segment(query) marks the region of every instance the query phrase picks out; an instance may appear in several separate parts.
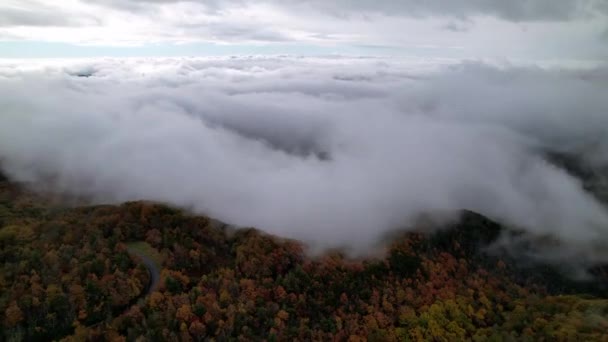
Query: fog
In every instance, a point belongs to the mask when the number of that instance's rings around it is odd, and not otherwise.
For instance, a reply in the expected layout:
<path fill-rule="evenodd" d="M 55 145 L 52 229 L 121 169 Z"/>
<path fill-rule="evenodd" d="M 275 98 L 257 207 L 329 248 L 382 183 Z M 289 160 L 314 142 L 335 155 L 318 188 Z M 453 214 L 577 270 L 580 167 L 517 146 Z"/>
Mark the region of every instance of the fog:
<path fill-rule="evenodd" d="M 10 179 L 51 187 L 55 191 L 91 198 L 98 204 L 144 199 L 164 202 L 240 226 L 254 226 L 272 234 L 303 240 L 315 246 L 328 247 L 346 246 L 364 252 L 388 231 L 410 227 L 420 213 L 449 212 L 467 208 L 531 233 L 547 235 L 567 243 L 580 254 L 603 249 L 608 243 L 608 210 L 582 187 L 581 181 L 545 160 L 545 151 L 572 153 L 599 170 L 608 166 L 608 67 L 572 68 L 462 62 L 364 58 L 229 57 L 186 59 L 101 59 L 93 61 L 0 61 L 0 164 Z"/>

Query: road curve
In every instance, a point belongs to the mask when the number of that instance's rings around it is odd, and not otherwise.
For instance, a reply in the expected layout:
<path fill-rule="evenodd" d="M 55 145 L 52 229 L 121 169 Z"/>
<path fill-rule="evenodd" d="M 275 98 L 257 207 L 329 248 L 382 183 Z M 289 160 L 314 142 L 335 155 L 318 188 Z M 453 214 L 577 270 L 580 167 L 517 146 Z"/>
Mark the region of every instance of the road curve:
<path fill-rule="evenodd" d="M 143 265 L 147 268 L 150 275 L 150 279 L 147 287 L 145 292 L 140 296 L 141 299 L 149 295 L 157 289 L 160 282 L 160 270 L 154 261 L 149 257 L 140 252 L 133 249 L 129 247 L 128 252 L 133 255 L 140 259 Z"/>

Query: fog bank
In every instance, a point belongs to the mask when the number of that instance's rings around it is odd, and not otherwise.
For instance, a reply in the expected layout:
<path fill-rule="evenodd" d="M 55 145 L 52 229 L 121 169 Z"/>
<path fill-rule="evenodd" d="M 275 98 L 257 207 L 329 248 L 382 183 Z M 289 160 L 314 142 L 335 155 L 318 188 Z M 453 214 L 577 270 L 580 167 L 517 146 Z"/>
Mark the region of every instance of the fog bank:
<path fill-rule="evenodd" d="M 386 231 L 409 226 L 419 213 L 468 209 L 534 233 L 550 235 L 586 252 L 604 248 L 608 240 L 608 210 L 581 187 L 581 181 L 546 161 L 543 154 L 548 150 L 574 154 L 600 171 L 608 166 L 608 68 L 578 69 L 543 68 L 534 66 L 492 65 L 479 62 L 454 63 L 368 58 L 344 58 L 245 57 L 192 59 L 110 59 L 85 62 L 0 62 L 0 160 L 6 174 L 18 181 L 51 183 L 54 190 L 92 198 L 97 202 L 117 202 L 142 199 L 162 201 L 238 225 L 254 226 L 273 234 L 303 240 L 318 246 L 346 246 L 362 250 L 374 244 Z"/>

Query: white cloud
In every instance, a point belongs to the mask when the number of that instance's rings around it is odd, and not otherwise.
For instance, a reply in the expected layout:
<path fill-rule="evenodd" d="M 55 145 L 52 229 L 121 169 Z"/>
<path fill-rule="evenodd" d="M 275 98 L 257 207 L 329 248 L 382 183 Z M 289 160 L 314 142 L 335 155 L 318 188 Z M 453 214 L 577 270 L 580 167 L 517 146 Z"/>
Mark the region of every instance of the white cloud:
<path fill-rule="evenodd" d="M 97 201 L 160 200 L 236 224 L 257 226 L 272 233 L 326 245 L 369 246 L 386 231 L 409 224 L 422 211 L 470 209 L 540 234 L 548 234 L 578 246 L 605 248 L 608 237 L 608 211 L 582 188 L 579 181 L 543 160 L 541 150 L 554 149 L 575 152 L 605 168 L 608 149 L 608 100 L 603 91 L 608 84 L 608 72 L 604 67 L 590 70 L 487 65 L 478 63 L 441 65 L 436 63 L 370 58 L 238 58 L 196 59 L 113 59 L 79 62 L 3 62 L 0 67 L 0 161 L 11 176 L 23 181 L 55 180 L 55 190 L 94 197 Z"/>

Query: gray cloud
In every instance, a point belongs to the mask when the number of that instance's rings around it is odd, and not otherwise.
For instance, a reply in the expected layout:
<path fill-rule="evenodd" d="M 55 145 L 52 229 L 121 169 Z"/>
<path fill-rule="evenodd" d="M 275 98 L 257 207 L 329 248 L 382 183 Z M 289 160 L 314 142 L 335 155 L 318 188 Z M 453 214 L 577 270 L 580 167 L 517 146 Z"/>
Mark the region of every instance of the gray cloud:
<path fill-rule="evenodd" d="M 463 20 L 459 21 L 451 21 L 446 24 L 442 26 L 442 29 L 449 31 L 456 32 L 465 32 L 469 30 L 473 25 L 474 24 L 470 21 Z"/>
<path fill-rule="evenodd" d="M 606 28 L 600 35 L 600 40 L 604 43 L 608 43 L 608 28 Z"/>
<path fill-rule="evenodd" d="M 17 8 L 4 7 L 0 4 L 0 27 L 23 26 L 72 26 L 91 25 L 98 24 L 99 21 L 89 16 L 81 16 L 76 18 L 66 13 L 44 6 L 35 8 L 34 10 Z"/>
<path fill-rule="evenodd" d="M 442 16 L 464 18 L 474 15 L 489 15 L 512 21 L 534 21 L 539 20 L 556 21 L 567 20 L 595 14 L 608 14 L 608 7 L 603 0 L 515 0 L 508 1 L 496 0 L 455 0 L 451 1 L 435 0 L 426 1 L 408 0 L 338 0 L 334 1 L 314 0 L 295 1 L 291 0 L 267 0 L 262 2 L 270 3 L 290 10 L 309 9 L 318 10 L 337 16 L 370 13 L 410 16 Z M 131 0 L 125 1 L 103 0 L 87 0 L 91 2 L 109 4 L 131 9 L 152 4 L 184 2 L 180 0 Z M 211 10 L 215 10 L 242 6 L 253 2 L 246 0 L 190 0 L 204 5 Z"/>
<path fill-rule="evenodd" d="M 222 0 L 80 0 L 85 3 L 98 4 L 125 10 L 138 12 L 150 10 L 151 6 L 162 4 L 171 4 L 188 2 L 191 3 L 196 3 L 204 6 L 209 13 L 216 13 L 220 10 L 226 8 L 230 8 L 242 6 L 247 3 L 247 0 L 230 0 L 226 1 Z"/>
<path fill-rule="evenodd" d="M 29 11 L 13 9 L 0 8 L 0 26 L 13 26 L 17 25 L 32 26 L 65 26 L 70 24 L 70 22 L 67 18 L 59 16 L 49 16 L 48 13 L 32 13 Z"/>
<path fill-rule="evenodd" d="M 533 1 L 521 0 L 510 1 L 486 0 L 469 1 L 465 0 L 447 2 L 438 0 L 428 1 L 423 2 L 414 0 L 398 1 L 385 0 L 377 1 L 360 0 L 356 1 L 345 1 L 332 2 L 332 9 L 336 11 L 355 12 L 364 11 L 413 16 L 427 16 L 432 15 L 465 18 L 472 15 L 485 15 L 496 16 L 508 20 L 517 21 L 540 20 L 565 20 L 599 10 L 599 6 L 595 5 L 593 0 L 579 0 L 575 1 L 563 0 L 537 0 Z M 325 2 L 313 0 L 307 2 L 321 8 Z"/>
<path fill-rule="evenodd" d="M 426 1 L 350 0 L 325 1 L 317 0 L 264 0 L 260 1 L 242 0 L 213 1 L 193 0 L 186 1 L 172 0 L 78 0 L 68 3 L 59 2 L 46 4 L 40 0 L 9 0 L 8 4 L 0 5 L 0 36 L 11 39 L 69 43 L 78 45 L 147 46 L 158 44 L 161 53 L 173 54 L 177 51 L 205 53 L 205 48 L 181 45 L 207 43 L 236 45 L 265 44 L 266 50 L 307 52 L 314 51 L 349 53 L 395 54 L 458 58 L 493 58 L 501 56 L 520 59 L 601 59 L 606 55 L 606 45 L 598 41 L 608 14 L 608 7 L 602 0 L 519 0 L 509 1 L 487 0 Z M 82 29 L 72 34 L 65 26 Z M 497 36 L 501 37 L 502 44 L 493 44 Z M 19 26 L 31 26 L 26 31 Z M 24 48 L 23 54 L 32 53 Z"/>
<path fill-rule="evenodd" d="M 277 42 L 290 41 L 290 38 L 278 31 L 271 28 L 248 24 L 245 23 L 241 24 L 230 23 L 232 24 L 220 23 L 198 23 L 186 25 L 182 24 L 178 26 L 196 30 L 212 38 L 224 41 L 231 41 L 235 40 L 242 41 L 256 41 Z"/>
<path fill-rule="evenodd" d="M 580 181 L 545 160 L 542 150 L 556 150 L 576 153 L 600 168 L 608 166 L 608 100 L 603 92 L 608 85 L 608 69 L 566 70 L 467 63 L 443 67 L 426 63 L 406 63 L 393 59 L 357 58 L 241 58 L 110 60 L 61 67 L 22 68 L 20 64 L 0 66 L 0 159 L 7 175 L 20 181 L 43 183 L 53 178 L 53 190 L 92 197 L 97 203 L 142 199 L 163 201 L 239 225 L 253 225 L 272 233 L 328 246 L 346 245 L 360 250 L 370 246 L 386 232 L 410 225 L 420 213 L 470 209 L 536 234 L 554 236 L 582 254 L 604 249 L 608 243 L 608 210 L 583 189 Z M 88 78 L 71 76 L 91 70 L 95 72 Z"/>

